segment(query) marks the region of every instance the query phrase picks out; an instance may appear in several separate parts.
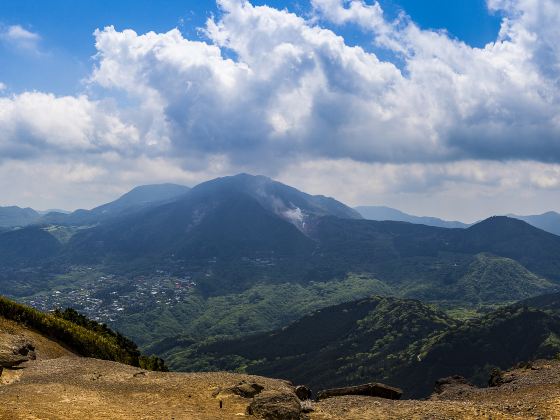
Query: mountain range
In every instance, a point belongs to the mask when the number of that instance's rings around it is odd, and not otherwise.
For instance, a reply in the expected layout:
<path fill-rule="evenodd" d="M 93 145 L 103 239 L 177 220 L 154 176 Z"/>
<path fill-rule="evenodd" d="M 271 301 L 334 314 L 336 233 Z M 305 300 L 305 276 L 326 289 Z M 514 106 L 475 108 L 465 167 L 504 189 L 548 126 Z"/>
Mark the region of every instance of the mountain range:
<path fill-rule="evenodd" d="M 517 219 L 522 220 L 538 228 L 557 235 L 560 235 L 560 214 L 554 211 L 550 211 L 543 214 L 537 215 L 524 216 L 514 215 L 508 215 L 508 217 L 512 217 Z"/>
<path fill-rule="evenodd" d="M 187 192 L 146 204 L 143 194 L 134 191 L 113 203 L 90 211 L 87 217 L 79 216 L 87 225 L 70 231 L 61 226 L 68 237 L 56 244 L 54 227 L 38 225 L 0 234 L 0 249 L 6 249 L 1 261 L 7 266 L 30 264 L 102 264 L 121 270 L 151 270 L 154 265 L 164 265 L 167 270 L 178 274 L 185 269 L 199 278 L 199 290 L 206 295 L 219 295 L 242 291 L 259 283 L 326 281 L 344 278 L 350 273 L 369 273 L 401 296 L 428 299 L 465 299 L 467 286 L 465 282 L 477 265 L 490 266 L 512 278 L 524 278 L 523 282 L 503 289 L 511 293 L 511 301 L 528 296 L 513 293 L 521 287 L 536 292 L 552 287 L 560 278 L 560 237 L 535 228 L 521 221 L 505 217 L 493 217 L 466 229 L 448 229 L 400 222 L 363 220 L 356 211 L 331 198 L 309 195 L 269 179 L 242 174 L 202 183 Z M 66 221 L 79 219 L 75 211 Z M 485 299 L 475 292 L 474 301 Z M 87 227 L 95 218 L 97 225 Z M 183 190 L 175 187 L 171 190 L 175 193 Z M 258 260 L 269 262 L 259 265 Z"/>
<path fill-rule="evenodd" d="M 383 221 L 399 221 L 417 224 L 422 224 L 430 226 L 449 228 L 466 228 L 474 225 L 457 221 L 449 221 L 434 217 L 411 215 L 396 209 L 384 206 L 359 206 L 354 209 L 363 217 L 368 220 Z M 507 217 L 513 218 L 524 221 L 533 226 L 553 234 L 560 235 L 560 214 L 554 211 L 550 211 L 539 215 L 522 216 L 508 213 Z"/>
<path fill-rule="evenodd" d="M 359 212 L 362 217 L 368 220 L 383 221 L 399 221 L 418 224 L 422 224 L 430 226 L 449 228 L 465 228 L 469 226 L 468 224 L 457 221 L 447 221 L 436 217 L 416 216 L 408 214 L 396 209 L 384 206 L 359 206 L 354 209 Z"/>
<path fill-rule="evenodd" d="M 135 188 L 114 201 L 89 210 L 82 209 L 71 212 L 60 210 L 37 211 L 30 208 L 21 208 L 16 206 L 0 207 L 0 229 L 27 226 L 33 224 L 57 224 L 78 226 L 83 225 L 94 225 L 121 216 L 125 216 L 138 210 L 167 202 L 172 201 L 188 192 L 190 187 L 168 183 L 139 186 Z M 387 206 L 359 206 L 351 209 L 331 198 L 320 196 L 314 196 L 312 205 L 316 213 L 322 215 L 330 214 L 339 217 L 361 218 L 378 221 L 399 221 L 438 227 L 453 228 L 466 228 L 473 225 L 464 222 L 444 220 L 436 217 L 424 216 L 415 216 Z M 539 215 L 522 216 L 508 213 L 507 217 L 519 219 L 548 232 L 560 235 L 560 213 L 550 211 Z M 280 203 L 268 202 L 266 189 L 258 188 L 267 184 L 266 177 L 239 174 L 238 178 L 245 178 L 245 192 L 251 191 L 254 197 L 258 197 L 261 204 L 272 207 L 276 206 Z M 284 188 L 288 199 L 294 199 L 294 209 L 284 209 L 286 217 L 296 220 L 302 216 L 293 210 L 298 206 L 299 194 L 303 194 L 292 188 L 291 194 L 287 192 L 291 187 L 277 183 L 274 188 Z M 226 177 L 210 181 L 217 183 L 233 177 Z"/>
<path fill-rule="evenodd" d="M 207 181 L 190 189 L 174 185 L 143 186 L 108 204 L 88 211 L 45 215 L 41 222 L 0 233 L 0 292 L 48 309 L 68 305 L 102 319 L 137 342 L 141 348 L 165 356 L 173 370 L 199 370 L 246 366 L 256 372 L 292 376 L 289 366 L 295 363 L 327 386 L 380 377 L 389 382 L 414 377 L 425 393 L 433 376 L 446 373 L 434 370 L 448 345 L 459 350 L 477 336 L 493 339 L 487 332 L 510 328 L 524 333 L 533 329 L 539 335 L 525 351 L 502 358 L 508 363 L 538 354 L 557 335 L 555 315 L 545 311 L 534 318 L 512 306 L 501 314 L 496 307 L 560 290 L 560 237 L 515 218 L 495 216 L 468 227 L 438 227 L 401 221 L 372 221 L 333 198 L 310 195 L 265 177 L 244 174 Z M 282 334 L 282 342 L 308 337 L 316 346 L 287 349 L 283 355 L 247 353 L 243 342 L 264 350 L 280 346 L 267 341 L 270 334 Z M 341 383 L 328 382 L 330 375 L 319 376 L 314 359 L 337 366 Z M 232 338 L 225 347 L 239 352 L 225 354 L 205 345 Z M 487 373 L 485 369 L 464 369 L 465 375 L 475 381 Z M 371 369 L 355 373 L 356 366 L 371 363 Z M 444 364 L 462 369 L 455 360 L 446 360 Z M 500 365 L 497 359 L 488 358 L 488 366 Z M 462 318 L 475 316 L 479 322 L 464 322 Z M 316 333 L 301 325 L 315 325 Z M 433 362 L 417 365 L 418 358 Z M 457 331 L 472 331 L 464 337 Z M 472 359 L 469 366 L 483 361 Z M 410 384 L 397 382 L 406 389 Z"/>
<path fill-rule="evenodd" d="M 200 363 L 201 359 L 221 370 L 241 369 L 253 374 L 286 378 L 296 383 L 306 382 L 314 389 L 352 385 L 375 380 L 402 388 L 407 397 L 425 397 L 431 393 L 436 379 L 458 374 L 480 387 L 486 385 L 492 369 L 507 367 L 523 361 L 555 357 L 560 351 L 560 329 L 559 294 L 528 300 L 467 321 L 453 320 L 444 313 L 416 301 L 374 297 L 322 309 L 306 316 L 286 327 L 275 331 L 233 340 L 219 341 L 197 347 L 191 354 L 191 360 Z"/>

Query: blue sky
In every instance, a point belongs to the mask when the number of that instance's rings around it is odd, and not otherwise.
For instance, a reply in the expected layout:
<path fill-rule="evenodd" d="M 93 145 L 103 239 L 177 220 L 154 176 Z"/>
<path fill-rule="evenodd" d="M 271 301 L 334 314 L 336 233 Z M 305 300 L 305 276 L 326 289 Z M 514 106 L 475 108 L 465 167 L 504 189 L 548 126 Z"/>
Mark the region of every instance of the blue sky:
<path fill-rule="evenodd" d="M 113 24 L 119 30 L 131 28 L 140 33 L 151 31 L 164 32 L 176 27 L 189 39 L 199 39 L 197 28 L 203 27 L 208 17 L 219 14 L 215 1 L 145 0 L 1 0 L 0 5 L 0 26 L 18 25 L 41 36 L 38 47 L 43 54 L 29 54 L 0 44 L 0 80 L 8 86 L 13 93 L 28 90 L 45 90 L 61 94 L 70 94 L 82 89 L 81 80 L 88 75 L 92 64 L 91 58 L 96 52 L 94 45 L 93 30 Z M 425 1 L 409 0 L 382 0 L 382 4 L 388 17 L 393 18 L 401 11 L 407 12 L 422 28 L 445 29 L 453 36 L 473 46 L 480 47 L 496 38 L 501 20 L 499 15 L 488 11 L 485 0 L 429 0 Z M 337 29 L 350 45 L 361 45 L 368 50 L 372 50 L 370 35 L 349 25 Z M 306 15 L 310 10 L 310 5 L 305 1 L 276 1 L 253 1 L 254 5 L 268 5 Z M 332 27 L 326 21 L 325 27 Z M 387 57 L 383 51 L 377 52 Z"/>
<path fill-rule="evenodd" d="M 19 205 L 39 208 L 88 208 L 110 200 L 137 185 L 164 181 L 192 185 L 211 178 L 241 172 L 265 174 L 310 193 L 331 195 L 351 205 L 389 205 L 411 213 L 472 221 L 494 214 L 531 214 L 560 209 L 560 49 L 560 3 L 556 0 L 331 0 L 262 1 L 234 0 L 201 1 L 153 0 L 1 0 L 0 5 L 0 134 L 0 205 Z"/>

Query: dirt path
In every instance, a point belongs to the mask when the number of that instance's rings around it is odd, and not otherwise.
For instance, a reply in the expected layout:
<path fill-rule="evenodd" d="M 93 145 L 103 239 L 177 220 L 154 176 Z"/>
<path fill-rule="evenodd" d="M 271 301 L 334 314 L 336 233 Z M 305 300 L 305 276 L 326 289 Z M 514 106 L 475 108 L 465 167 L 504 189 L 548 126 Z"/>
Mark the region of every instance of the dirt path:
<path fill-rule="evenodd" d="M 0 419 L 80 419 L 87 418 L 140 419 L 231 419 L 244 417 L 249 400 L 233 395 L 213 397 L 216 388 L 234 386 L 242 380 L 255 381 L 265 386 L 266 390 L 277 390 L 281 392 L 290 392 L 290 388 L 282 381 L 227 373 L 213 373 L 203 374 L 150 372 L 116 363 L 92 359 L 63 357 L 39 362 L 28 362 L 18 381 L 8 385 L 0 386 Z"/>

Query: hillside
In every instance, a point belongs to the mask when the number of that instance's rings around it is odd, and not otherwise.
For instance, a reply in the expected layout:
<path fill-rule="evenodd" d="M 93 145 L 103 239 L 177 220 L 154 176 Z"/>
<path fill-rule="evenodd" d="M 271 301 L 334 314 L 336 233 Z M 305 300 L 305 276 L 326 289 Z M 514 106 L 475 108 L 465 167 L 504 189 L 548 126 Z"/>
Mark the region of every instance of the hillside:
<path fill-rule="evenodd" d="M 0 228 L 5 228 L 20 227 L 28 225 L 37 222 L 41 215 L 34 210 L 30 208 L 22 208 L 15 206 L 10 206 L 8 207 L 0 207 Z"/>
<path fill-rule="evenodd" d="M 32 226 L 0 233 L 0 262 L 4 267 L 25 266 L 36 266 L 38 263 L 47 261 L 57 256 L 62 249 L 62 245 L 55 237 L 39 227 Z"/>
<path fill-rule="evenodd" d="M 306 284 L 283 283 L 279 284 L 258 284 L 242 292 L 204 298 L 196 293 L 191 293 L 186 301 L 178 303 L 172 307 L 162 308 L 156 305 L 145 305 L 130 311 L 113 324 L 120 330 L 124 331 L 143 347 L 163 356 L 175 370 L 188 370 L 194 367 L 189 347 L 193 340 L 203 340 L 215 336 L 233 336 L 268 331 L 282 327 L 318 309 L 375 295 L 398 296 L 423 293 L 428 297 L 436 295 L 426 284 L 414 286 L 392 287 L 369 275 L 352 273 L 344 279 L 325 282 L 313 282 Z M 458 282 L 447 286 L 440 286 L 439 294 L 449 297 L 450 301 L 439 301 L 440 305 L 450 309 L 476 308 L 480 305 L 488 305 L 514 301 L 552 290 L 558 290 L 555 286 L 527 271 L 509 259 L 479 255 L 474 259 L 466 273 Z M 196 369 L 204 368 L 197 364 Z"/>
<path fill-rule="evenodd" d="M 549 294 L 544 294 L 523 300 L 517 303 L 520 306 L 524 306 L 543 310 L 548 311 L 560 311 L 560 293 L 553 293 Z"/>
<path fill-rule="evenodd" d="M 429 394 L 437 378 L 458 374 L 478 385 L 483 385 L 494 366 L 503 369 L 522 361 L 554 357 L 560 353 L 560 314 L 515 305 L 494 311 L 484 316 L 466 321 L 457 321 L 417 301 L 377 297 L 339 305 L 317 311 L 277 331 L 233 340 L 220 341 L 200 346 L 190 355 L 193 366 L 202 361 L 214 369 L 241 369 L 250 373 L 284 378 L 297 382 L 307 381 L 313 388 L 337 387 L 368 382 L 381 382 L 402 388 L 406 397 L 421 397 Z"/>
<path fill-rule="evenodd" d="M 67 349 L 75 354 L 87 357 L 95 357 L 100 359 L 116 361 L 152 370 L 166 370 L 163 360 L 153 356 L 148 357 L 141 354 L 134 342 L 104 325 L 88 319 L 71 308 L 64 311 L 57 310 L 50 314 L 44 313 L 30 307 L 22 305 L 0 296 L 0 317 L 5 325 L 13 325 L 14 321 L 20 329 L 29 330 Z"/>

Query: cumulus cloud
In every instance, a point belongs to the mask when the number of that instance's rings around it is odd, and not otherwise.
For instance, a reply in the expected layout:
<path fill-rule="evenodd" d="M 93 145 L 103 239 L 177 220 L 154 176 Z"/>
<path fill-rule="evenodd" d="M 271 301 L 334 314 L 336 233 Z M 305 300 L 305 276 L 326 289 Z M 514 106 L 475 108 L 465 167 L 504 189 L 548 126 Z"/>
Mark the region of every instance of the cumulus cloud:
<path fill-rule="evenodd" d="M 282 167 L 288 158 L 346 158 L 369 162 L 432 162 L 471 159 L 525 159 L 556 162 L 560 160 L 560 76 L 558 47 L 548 39 L 557 39 L 560 6 L 556 1 L 538 2 L 542 13 L 533 13 L 534 1 L 492 1 L 490 7 L 506 13 L 499 38 L 484 48 L 473 48 L 440 32 L 421 30 L 406 15 L 393 22 L 386 21 L 379 3 L 368 5 L 360 1 L 312 0 L 316 13 L 336 23 L 354 23 L 371 32 L 377 43 L 403 56 L 405 72 L 361 48 L 346 45 L 343 38 L 295 14 L 238 0 L 219 0 L 222 16 L 208 21 L 206 32 L 208 42 L 192 41 L 184 38 L 178 30 L 140 35 L 131 30 L 120 32 L 111 27 L 96 32 L 98 64 L 91 80 L 104 87 L 123 91 L 137 100 L 140 108 L 150 115 L 154 141 L 164 139 L 186 156 L 225 154 L 239 164 L 267 159 Z M 233 52 L 234 59 L 225 58 L 227 52 Z"/>
<path fill-rule="evenodd" d="M 449 38 L 446 33 L 422 30 L 408 18 L 401 16 L 397 22 L 385 22 L 385 26 L 367 17 L 380 8 L 376 2 L 372 7 L 358 1 L 312 0 L 317 13 L 336 22 L 353 22 L 370 31 L 379 44 L 403 55 L 407 76 L 407 88 L 400 96 L 415 103 L 416 107 L 427 109 L 427 114 L 434 131 L 434 139 L 446 148 L 449 158 L 453 160 L 468 158 L 497 159 L 530 159 L 556 162 L 560 159 L 559 125 L 558 113 L 560 106 L 560 66 L 560 50 L 552 40 L 559 36 L 560 4 L 555 0 L 489 1 L 490 10 L 503 12 L 505 16 L 498 39 L 482 48 L 473 48 L 460 41 Z"/>
<path fill-rule="evenodd" d="M 218 0 L 220 15 L 207 21 L 203 40 L 186 39 L 177 28 L 165 33 L 138 34 L 131 29 L 120 31 L 111 26 L 95 31 L 96 62 L 87 86 L 97 94 L 60 97 L 35 91 L 0 98 L 0 159 L 15 161 L 50 156 L 54 159 L 77 159 L 85 165 L 79 173 L 104 180 L 104 173 L 85 170 L 93 161 L 140 181 L 137 170 L 127 172 L 126 166 L 149 161 L 166 162 L 170 172 L 192 180 L 244 170 L 278 176 L 304 188 L 309 179 L 297 181 L 304 173 L 315 173 L 325 193 L 340 194 L 355 203 L 359 202 L 329 173 L 361 185 L 354 190 L 363 197 L 390 193 L 434 192 L 468 184 L 478 192 L 520 188 L 548 191 L 560 189 L 560 46 L 560 3 L 556 0 L 488 0 L 489 9 L 504 16 L 498 39 L 478 49 L 438 31 L 422 30 L 405 14 L 388 21 L 380 4 L 353 0 L 311 0 L 315 16 L 308 18 L 266 6 L 255 6 L 245 0 Z M 357 46 L 349 46 L 335 31 L 323 28 L 325 20 L 335 25 L 355 25 L 371 37 L 372 42 L 399 57 L 399 66 Z M 39 36 L 20 27 L 2 32 L 1 38 L 38 43 Z M 81 175 L 67 182 L 90 182 Z"/>
<path fill-rule="evenodd" d="M 41 39 L 40 35 L 26 29 L 19 25 L 14 25 L 4 28 L 0 28 L 0 40 L 6 43 L 11 47 L 25 51 L 38 52 L 38 44 Z"/>
<path fill-rule="evenodd" d="M 114 150 L 124 154 L 129 153 L 140 141 L 139 131 L 135 126 L 122 121 L 116 112 L 111 112 L 108 106 L 104 106 L 98 102 L 92 101 L 85 96 L 70 96 L 58 97 L 54 95 L 36 92 L 26 92 L 12 97 L 0 97 L 0 130 L 3 134 L 0 138 L 0 160 L 14 158 L 23 159 L 39 156 L 52 155 L 100 153 Z"/>

